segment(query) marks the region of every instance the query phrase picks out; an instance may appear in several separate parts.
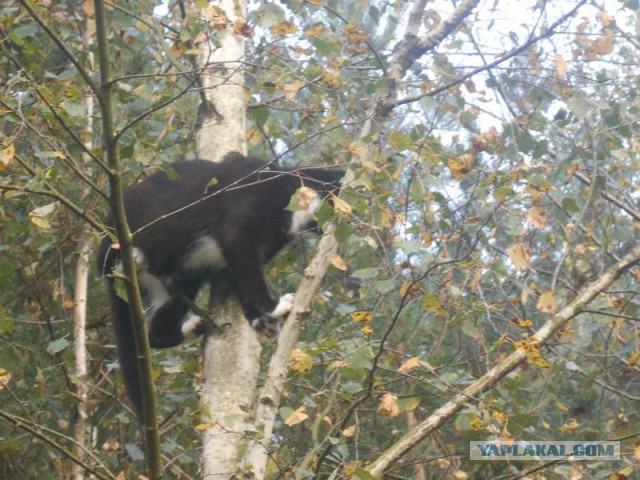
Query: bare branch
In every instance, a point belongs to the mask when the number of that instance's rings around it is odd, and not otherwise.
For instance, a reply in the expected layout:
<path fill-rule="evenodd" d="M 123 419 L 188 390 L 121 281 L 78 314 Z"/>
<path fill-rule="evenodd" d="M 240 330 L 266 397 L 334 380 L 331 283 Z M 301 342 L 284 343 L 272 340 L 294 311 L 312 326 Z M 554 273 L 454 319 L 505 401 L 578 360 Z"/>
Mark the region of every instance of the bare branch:
<path fill-rule="evenodd" d="M 611 194 L 606 191 L 602 191 L 601 196 L 610 202 L 614 204 L 620 208 L 634 219 L 640 222 L 640 211 L 635 208 L 627 203 L 623 201 Z M 577 171 L 572 175 L 584 184 L 590 187 L 592 184 L 591 180 L 585 175 L 581 172 Z"/>
<path fill-rule="evenodd" d="M 397 81 L 401 79 L 412 64 L 423 55 L 434 48 L 460 25 L 476 6 L 480 0 L 465 0 L 459 5 L 451 16 L 437 26 L 425 36 L 421 38 L 416 35 L 417 29 L 412 25 L 422 18 L 419 17 L 419 8 L 421 4 L 424 11 L 424 2 L 418 2 L 415 7 L 410 16 L 410 22 L 405 35 L 404 39 L 397 44 L 392 54 L 391 69 L 390 74 L 392 79 Z"/>
<path fill-rule="evenodd" d="M 516 350 L 462 392 L 456 395 L 399 440 L 366 468 L 372 475 L 381 476 L 388 467 L 402 458 L 405 454 L 464 408 L 466 404 L 474 402 L 479 395 L 488 390 L 519 365 L 525 358 L 525 353 L 521 350 Z M 544 345 L 552 335 L 583 311 L 586 305 L 606 289 L 627 270 L 640 261 L 640 244 L 628 254 L 612 266 L 595 281 L 583 289 L 579 295 L 569 304 L 544 324 L 531 338 L 539 345 Z"/>
<path fill-rule="evenodd" d="M 518 55 L 526 50 L 539 41 L 554 34 L 557 27 L 576 14 L 579 9 L 585 4 L 587 0 L 581 0 L 570 11 L 563 15 L 555 22 L 543 33 L 537 36 L 533 37 L 522 45 L 512 50 L 508 53 L 492 62 L 483 65 L 474 69 L 452 81 L 428 92 L 415 96 L 389 102 L 381 106 L 380 109 L 383 113 L 388 113 L 396 107 L 414 102 L 426 97 L 432 97 L 436 95 L 460 84 L 477 74 L 495 67 Z"/>
<path fill-rule="evenodd" d="M 24 418 L 16 416 L 0 410 L 0 417 L 12 423 L 17 427 L 28 432 L 45 443 L 49 445 L 66 457 L 86 470 L 97 478 L 103 480 L 115 480 L 116 477 L 109 472 L 102 464 L 100 470 L 84 462 L 70 451 L 48 436 L 44 434 L 41 430 L 45 430 L 48 434 L 56 435 L 74 444 L 76 442 L 71 438 L 63 435 L 58 432 L 44 428 L 40 425 L 35 425 L 30 421 Z M 99 462 L 99 459 L 90 451 L 83 448 L 85 452 L 92 457 L 95 461 Z"/>

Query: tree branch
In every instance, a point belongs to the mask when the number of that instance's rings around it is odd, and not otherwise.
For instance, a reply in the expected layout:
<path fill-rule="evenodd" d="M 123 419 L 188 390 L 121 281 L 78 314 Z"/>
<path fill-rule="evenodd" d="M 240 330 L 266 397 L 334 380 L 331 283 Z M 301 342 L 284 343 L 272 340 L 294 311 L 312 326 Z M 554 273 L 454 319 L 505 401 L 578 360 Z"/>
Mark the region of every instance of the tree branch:
<path fill-rule="evenodd" d="M 587 0 L 580 0 L 580 2 L 566 14 L 562 16 L 547 29 L 544 33 L 532 38 L 519 47 L 515 48 L 505 55 L 492 62 L 488 63 L 476 68 L 452 81 L 442 86 L 419 95 L 389 102 L 381 106 L 380 110 L 384 112 L 389 112 L 396 107 L 417 101 L 426 97 L 431 97 L 449 89 L 462 83 L 469 78 L 477 74 L 495 67 L 503 63 L 526 50 L 539 41 L 552 35 L 557 27 L 571 17 L 585 4 Z"/>
<path fill-rule="evenodd" d="M 103 0 L 94 0 L 95 12 L 96 34 L 100 75 L 100 87 L 97 97 L 100 104 L 102 115 L 103 144 L 109 166 L 110 204 L 114 218 L 115 227 L 120 247 L 120 255 L 124 276 L 138 362 L 138 371 L 141 384 L 144 431 L 146 443 L 146 462 L 149 470 L 148 475 L 153 480 L 162 479 L 162 458 L 160 453 L 159 434 L 156 413 L 155 386 L 152 377 L 149 341 L 142 302 L 139 289 L 135 262 L 133 256 L 133 237 L 127 222 L 124 201 L 124 187 L 121 172 L 121 164 L 118 154 L 113 120 L 112 97 L 113 82 L 110 81 L 110 64 L 106 14 Z"/>
<path fill-rule="evenodd" d="M 462 392 L 456 395 L 399 440 L 367 467 L 368 472 L 376 476 L 381 476 L 389 466 L 395 463 L 410 450 L 459 412 L 469 403 L 477 402 L 477 397 L 482 393 L 488 390 L 519 365 L 526 358 L 524 352 L 518 349 L 494 367 Z M 606 289 L 627 270 L 640 261 L 640 244 L 612 266 L 598 279 L 583 289 L 579 295 L 569 304 L 544 324 L 531 338 L 538 345 L 543 345 L 550 339 L 552 335 L 583 311 L 585 306 Z"/>
<path fill-rule="evenodd" d="M 253 467 L 255 478 L 263 478 L 268 458 L 267 451 L 272 439 L 273 426 L 288 371 L 288 360 L 295 346 L 304 320 L 308 315 L 309 308 L 313 297 L 326 273 L 331 259 L 337 250 L 337 242 L 334 235 L 335 225 L 330 224 L 318 245 L 315 256 L 305 270 L 303 278 L 296 293 L 293 307 L 279 336 L 277 347 L 271 358 L 265 384 L 259 394 L 254 415 L 256 426 L 263 428 L 262 437 L 250 445 L 245 462 Z"/>
<path fill-rule="evenodd" d="M 90 466 L 61 445 L 40 431 L 44 427 L 40 426 L 32 426 L 32 422 L 25 419 L 0 410 L 0 417 L 12 423 L 17 427 L 28 432 L 52 447 L 58 451 L 67 458 L 77 464 L 100 480 L 114 480 L 117 478 L 109 472 L 104 465 L 100 464 L 105 473 L 103 473 L 94 467 Z M 50 433 L 57 435 L 74 444 L 76 444 L 74 440 L 55 431 L 47 430 Z M 91 456 L 95 461 L 99 462 L 98 458 L 94 456 L 91 452 L 85 449 L 81 446 L 85 452 Z"/>
<path fill-rule="evenodd" d="M 416 20 L 420 20 L 419 11 L 421 5 L 423 11 L 425 7 L 426 2 L 419 2 L 410 15 L 410 21 L 404 39 L 397 44 L 392 53 L 392 57 L 390 73 L 392 79 L 396 81 L 400 80 L 405 74 L 409 67 L 419 58 L 427 52 L 434 48 L 457 28 L 478 4 L 480 0 L 464 0 L 455 10 L 451 16 L 439 24 L 425 36 L 421 38 L 416 35 L 417 29 Z"/>

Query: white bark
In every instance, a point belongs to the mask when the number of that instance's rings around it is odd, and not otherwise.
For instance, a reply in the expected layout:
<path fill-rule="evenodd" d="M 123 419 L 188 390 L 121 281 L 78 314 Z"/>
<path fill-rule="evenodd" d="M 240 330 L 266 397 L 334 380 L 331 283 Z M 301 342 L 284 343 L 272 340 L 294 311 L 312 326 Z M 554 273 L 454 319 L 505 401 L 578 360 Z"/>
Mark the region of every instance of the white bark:
<path fill-rule="evenodd" d="M 87 300 L 90 254 L 91 250 L 88 231 L 84 230 L 78 244 L 78 257 L 76 265 L 73 318 L 76 389 L 78 400 L 76 408 L 77 416 L 74 427 L 74 453 L 78 458 L 82 458 L 86 444 L 87 414 L 87 398 L 88 394 L 87 377 L 86 332 L 86 324 Z M 79 465 L 74 463 L 72 469 L 72 476 L 74 480 L 82 480 L 84 476 L 84 469 Z"/>
<path fill-rule="evenodd" d="M 230 479 L 241 469 L 241 452 L 246 443 L 245 431 L 250 428 L 250 418 L 259 369 L 260 346 L 255 333 L 246 320 L 237 302 L 216 291 L 214 285 L 211 304 L 216 325 L 226 325 L 223 333 L 209 336 L 205 341 L 204 352 L 204 370 L 205 378 L 201 398 L 202 409 L 204 413 L 203 423 L 211 426 L 203 431 L 203 448 L 202 479 Z M 244 37 L 233 34 L 233 26 L 236 21 L 243 21 L 246 17 L 246 0 L 220 0 L 211 3 L 226 13 L 230 20 L 225 30 L 218 33 L 219 47 L 210 42 L 200 57 L 200 67 L 207 67 L 203 73 L 203 82 L 210 108 L 200 107 L 200 118 L 201 126 L 196 135 L 198 157 L 220 162 L 228 152 L 235 151 L 246 154 L 246 96 L 242 64 L 245 46 Z"/>
<path fill-rule="evenodd" d="M 82 458 L 87 441 L 87 411 L 88 389 L 86 335 L 87 301 L 90 267 L 91 246 L 89 225 L 84 227 L 78 242 L 78 258 L 76 263 L 73 316 L 74 338 L 75 372 L 78 403 L 76 407 L 77 416 L 74 427 L 74 453 L 78 458 Z M 92 149 L 93 129 L 94 99 L 91 90 L 87 86 L 84 103 L 86 111 L 86 121 L 84 131 L 85 137 L 84 146 L 88 149 Z M 84 480 L 84 469 L 78 464 L 74 463 L 72 467 L 72 479 L 77 480 Z M 85 35 L 85 44 L 89 45 L 93 40 L 93 35 L 95 28 L 93 21 L 89 20 L 89 27 Z M 91 71 L 94 67 L 94 58 L 93 53 L 89 52 L 88 57 Z M 88 165 L 90 161 L 87 154 L 83 155 L 84 165 Z M 90 192 L 87 188 L 84 193 L 85 198 Z"/>
<path fill-rule="evenodd" d="M 197 151 L 200 158 L 219 161 L 229 152 L 234 150 L 246 155 L 246 113 L 247 95 L 245 86 L 243 64 L 245 52 L 245 38 L 233 33 L 233 26 L 236 21 L 244 22 L 246 18 L 246 0 L 218 0 L 211 3 L 225 12 L 230 21 L 223 32 L 219 32 L 220 47 L 216 48 L 211 40 L 204 49 L 199 59 L 201 67 L 208 67 L 204 70 L 202 79 L 205 90 L 212 108 L 200 110 L 202 125 L 196 134 Z"/>

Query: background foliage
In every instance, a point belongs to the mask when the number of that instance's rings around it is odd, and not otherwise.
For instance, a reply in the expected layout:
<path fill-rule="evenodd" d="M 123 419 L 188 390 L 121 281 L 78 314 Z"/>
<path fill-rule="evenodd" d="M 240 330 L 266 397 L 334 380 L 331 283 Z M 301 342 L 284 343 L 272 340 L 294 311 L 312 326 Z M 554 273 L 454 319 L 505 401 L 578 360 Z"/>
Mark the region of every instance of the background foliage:
<path fill-rule="evenodd" d="M 271 478 L 348 477 L 365 474 L 359 470 L 415 424 L 519 346 L 525 347 L 527 336 L 638 242 L 640 166 L 638 74 L 638 2 L 517 2 L 482 4 L 432 51 L 415 62 L 397 89 L 401 100 L 367 137 L 360 136 L 371 98 L 389 87 L 388 58 L 407 24 L 412 2 L 294 1 L 254 2 L 244 31 L 249 43 L 245 69 L 251 103 L 247 131 L 251 154 L 286 164 L 355 165 L 356 176 L 333 209 L 326 206 L 319 221 L 337 218 L 340 249 L 291 362 L 291 373 L 274 440 Z M 75 387 L 70 340 L 76 242 L 89 220 L 98 225 L 107 212 L 99 132 L 87 136 L 86 84 L 67 56 L 18 1 L 6 0 L 0 8 L 0 110 L 2 114 L 0 157 L 0 406 L 5 419 L 15 414 L 62 444 L 75 419 Z M 639 411 L 638 269 L 631 269 L 545 348 L 406 456 L 389 474 L 403 478 L 519 478 L 538 464 L 468 461 L 468 441 L 489 439 L 578 440 L 623 439 L 621 462 L 554 463 L 530 474 L 530 478 L 584 478 L 627 475 L 637 469 Z M 162 4 L 146 1 L 109 3 L 119 149 L 130 183 L 180 157 L 194 158 L 193 134 L 199 100 L 199 74 L 193 62 L 200 41 L 217 33 L 221 15 L 205 2 Z M 135 473 L 141 454 L 138 429 L 127 408 L 115 371 L 111 332 L 99 279 L 93 278 L 90 299 L 90 417 L 93 459 L 115 474 L 126 468 Z M 162 441 L 172 478 L 197 478 L 199 410 L 193 388 L 200 383 L 199 347 L 196 343 L 155 355 L 163 423 Z M 70 466 L 60 450 L 42 449 L 35 436 L 4 422 L 0 435 L 0 468 L 6 478 L 35 478 L 44 469 L 64 476 Z M 80 63 L 90 70 L 92 2 L 41 1 L 31 7 Z M 268 271 L 274 293 L 295 290 L 315 240 L 312 236 L 297 241 Z M 432 2 L 423 13 L 422 31 L 433 29 L 455 8 L 451 2 Z M 92 142 L 89 161 L 82 141 Z M 374 156 L 362 157 L 366 147 L 373 147 Z"/>

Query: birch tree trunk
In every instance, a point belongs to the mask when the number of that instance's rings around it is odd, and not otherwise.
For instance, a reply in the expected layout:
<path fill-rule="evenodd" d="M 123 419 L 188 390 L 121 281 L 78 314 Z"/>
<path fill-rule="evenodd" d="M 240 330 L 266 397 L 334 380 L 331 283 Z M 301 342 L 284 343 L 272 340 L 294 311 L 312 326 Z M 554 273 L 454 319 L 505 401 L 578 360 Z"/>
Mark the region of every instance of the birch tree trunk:
<path fill-rule="evenodd" d="M 240 453 L 245 445 L 245 432 L 248 428 L 259 369 L 260 346 L 256 336 L 235 300 L 230 298 L 222 285 L 212 285 L 210 305 L 216 325 L 227 325 L 222 333 L 206 337 L 204 348 L 204 384 L 201 395 L 202 410 L 205 414 L 204 423 L 210 427 L 203 431 L 203 449 L 202 478 L 213 479 L 230 479 L 241 469 Z M 226 28 L 218 34 L 218 47 L 210 38 L 199 59 L 200 67 L 204 69 L 202 82 L 206 93 L 207 102 L 200 107 L 196 137 L 198 157 L 214 161 L 221 161 L 228 152 L 235 151 L 246 154 L 245 126 L 246 96 L 242 63 L 245 51 L 245 38 L 234 33 L 234 26 L 243 25 L 246 17 L 246 2 L 242 0 L 222 0 L 213 2 L 214 6 L 222 10 L 228 18 Z"/>
<path fill-rule="evenodd" d="M 90 267 L 91 245 L 91 229 L 87 224 L 81 232 L 81 236 L 78 240 L 78 257 L 76 262 L 73 317 L 74 337 L 75 374 L 77 383 L 76 392 L 78 399 L 73 435 L 75 440 L 74 453 L 79 459 L 83 457 L 83 449 L 86 445 L 87 421 L 87 400 L 88 396 L 86 334 L 87 301 Z M 87 86 L 85 90 L 84 104 L 86 112 L 86 119 L 83 142 L 86 149 L 90 151 L 93 147 L 93 127 L 94 101 L 93 92 Z M 93 20 L 89 19 L 87 28 L 84 35 L 84 43 L 87 47 L 94 40 L 95 26 Z M 72 467 L 72 479 L 77 480 L 85 479 L 84 469 L 81 465 L 74 463 Z M 95 67 L 94 54 L 88 51 L 89 70 L 94 71 Z M 83 162 L 86 167 L 92 161 L 85 152 L 83 156 Z M 85 198 L 90 193 L 88 188 L 82 193 Z"/>

